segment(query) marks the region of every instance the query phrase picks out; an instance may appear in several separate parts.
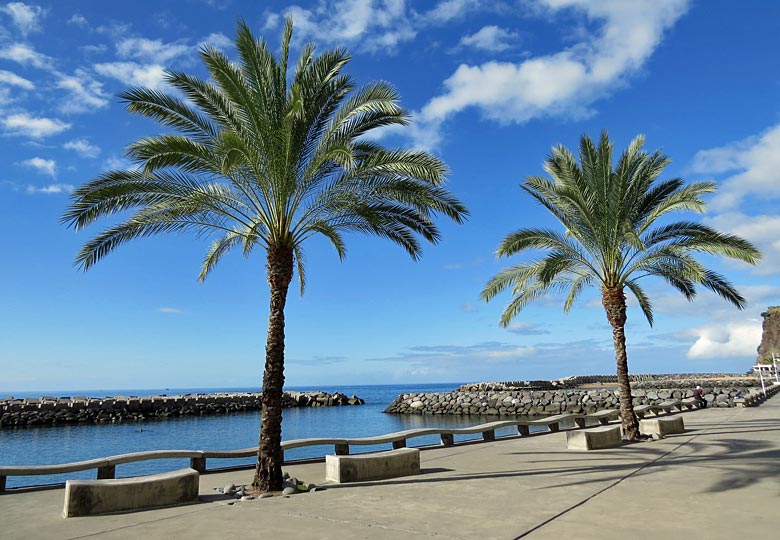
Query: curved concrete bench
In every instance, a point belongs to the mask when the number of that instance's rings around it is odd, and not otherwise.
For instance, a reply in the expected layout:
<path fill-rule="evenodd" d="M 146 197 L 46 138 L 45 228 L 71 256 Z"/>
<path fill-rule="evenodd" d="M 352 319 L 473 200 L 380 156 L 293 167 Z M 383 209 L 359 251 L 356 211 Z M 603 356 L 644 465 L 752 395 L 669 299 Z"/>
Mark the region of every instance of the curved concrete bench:
<path fill-rule="evenodd" d="M 347 455 L 326 455 L 326 480 L 337 483 L 352 482 L 385 479 L 420 474 L 420 463 L 419 450 L 414 448 L 402 448 L 384 452 L 351 456 Z"/>
<path fill-rule="evenodd" d="M 535 420 L 508 420 L 492 422 L 464 428 L 424 428 L 401 431 L 384 435 L 359 438 L 313 438 L 284 441 L 281 444 L 283 451 L 295 448 L 313 446 L 334 446 L 335 455 L 348 455 L 350 445 L 370 445 L 391 443 L 394 449 L 404 448 L 410 438 L 434 435 L 440 435 L 442 444 L 448 446 L 454 444 L 454 435 L 463 435 L 481 433 L 483 441 L 491 441 L 495 439 L 495 430 L 514 426 L 522 437 L 530 434 L 530 426 L 546 426 L 550 432 L 558 432 L 562 421 L 573 420 L 578 427 L 585 427 L 585 419 L 597 419 L 603 424 L 608 423 L 610 418 L 617 417 L 619 413 L 614 409 L 608 409 L 589 414 L 561 414 Z M 258 446 L 243 449 L 218 451 L 181 450 L 143 451 L 78 462 L 53 465 L 31 466 L 0 466 L 0 492 L 5 491 L 7 476 L 48 475 L 59 474 L 83 470 L 97 469 L 97 479 L 113 479 L 115 475 L 115 467 L 119 464 L 153 459 L 190 458 L 190 468 L 202 473 L 206 471 L 206 462 L 207 458 L 230 459 L 251 457 L 257 454 Z"/>
<path fill-rule="evenodd" d="M 191 468 L 177 471 L 153 475 L 121 479 L 89 480 L 68 480 L 66 484 L 63 517 L 67 518 L 138 510 L 189 503 L 198 500 L 199 473 Z"/>
<path fill-rule="evenodd" d="M 662 437 L 671 434 L 679 434 L 685 432 L 683 417 L 679 414 L 674 416 L 640 420 L 640 432 L 647 435 Z"/>
<path fill-rule="evenodd" d="M 567 431 L 567 446 L 569 450 L 591 450 L 607 448 L 618 446 L 622 443 L 622 437 L 621 426 L 616 425 L 612 426 L 601 426 L 587 429 Z"/>

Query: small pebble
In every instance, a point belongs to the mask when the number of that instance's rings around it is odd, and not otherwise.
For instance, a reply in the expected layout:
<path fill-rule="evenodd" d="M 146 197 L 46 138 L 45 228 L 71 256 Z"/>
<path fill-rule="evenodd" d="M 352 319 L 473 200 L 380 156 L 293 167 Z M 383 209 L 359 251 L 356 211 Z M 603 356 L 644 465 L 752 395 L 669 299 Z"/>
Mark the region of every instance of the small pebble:
<path fill-rule="evenodd" d="M 264 498 L 269 498 L 273 497 L 273 494 L 271 493 L 266 492 L 259 495 L 259 498 L 263 499 Z"/>
<path fill-rule="evenodd" d="M 250 495 L 245 495 L 241 497 L 241 501 L 247 501 L 255 499 L 255 497 Z"/>

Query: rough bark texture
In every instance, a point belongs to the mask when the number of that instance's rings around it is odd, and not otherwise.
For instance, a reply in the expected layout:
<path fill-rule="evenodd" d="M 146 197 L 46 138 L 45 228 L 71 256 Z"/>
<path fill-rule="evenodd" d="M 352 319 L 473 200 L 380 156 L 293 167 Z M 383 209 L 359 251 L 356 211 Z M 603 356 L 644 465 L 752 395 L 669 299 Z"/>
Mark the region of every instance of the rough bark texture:
<path fill-rule="evenodd" d="M 626 300 L 625 295 L 622 288 L 602 288 L 602 303 L 605 309 L 608 320 L 612 328 L 617 369 L 618 385 L 620 393 L 620 408 L 623 425 L 624 438 L 632 440 L 639 439 L 639 424 L 633 409 L 633 404 L 629 380 L 624 326 L 626 322 Z"/>
<path fill-rule="evenodd" d="M 282 472 L 283 455 L 281 450 L 282 400 L 284 380 L 284 355 L 285 323 L 284 312 L 289 285 L 293 275 L 293 253 L 291 249 L 271 247 L 268 251 L 267 262 L 267 276 L 270 288 L 270 304 L 265 367 L 263 381 L 261 423 L 258 457 L 253 485 L 253 489 L 264 492 L 269 491 L 281 491 L 283 485 Z"/>
<path fill-rule="evenodd" d="M 768 308 L 766 312 L 762 313 L 763 321 L 763 329 L 761 342 L 757 350 L 758 354 L 757 362 L 761 362 L 772 363 L 773 352 L 780 362 L 780 306 L 774 306 Z"/>

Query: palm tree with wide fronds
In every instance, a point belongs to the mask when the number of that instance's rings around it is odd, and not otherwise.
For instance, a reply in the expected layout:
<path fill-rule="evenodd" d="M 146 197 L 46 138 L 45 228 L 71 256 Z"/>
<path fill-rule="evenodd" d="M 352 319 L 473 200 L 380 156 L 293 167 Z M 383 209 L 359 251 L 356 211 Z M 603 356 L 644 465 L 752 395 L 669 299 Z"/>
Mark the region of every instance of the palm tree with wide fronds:
<path fill-rule="evenodd" d="M 239 20 L 235 43 L 240 61 L 232 62 L 220 51 L 205 45 L 199 54 L 212 80 L 206 80 L 180 72 L 167 71 L 167 82 L 179 95 L 146 88 L 131 88 L 120 95 L 130 112 L 155 120 L 176 133 L 145 137 L 128 146 L 128 156 L 138 164 L 138 169 L 109 171 L 75 190 L 63 220 L 78 231 L 100 218 L 130 211 L 129 217 L 88 241 L 77 255 L 76 264 L 85 270 L 122 244 L 136 238 L 171 232 L 216 236 L 205 256 L 198 279 L 204 280 L 221 258 L 235 247 L 247 257 L 256 247 L 265 250 L 267 279 L 270 289 L 270 306 L 262 396 L 262 414 L 259 449 L 253 488 L 259 491 L 276 491 L 282 489 L 281 410 L 284 375 L 284 308 L 293 273 L 297 270 L 302 293 L 305 284 L 303 244 L 316 234 L 328 239 L 341 259 L 345 254 L 344 233 L 357 232 L 381 236 L 401 246 L 416 260 L 422 252 L 418 237 L 435 244 L 441 236 L 432 218 L 440 213 L 459 223 L 468 215 L 463 205 L 443 187 L 447 170 L 443 162 L 425 152 L 385 147 L 363 136 L 376 127 L 407 124 L 408 114 L 398 105 L 399 95 L 384 81 L 358 88 L 343 71 L 350 58 L 343 48 L 316 54 L 312 44 L 303 47 L 292 74 L 287 72 L 293 24 L 286 20 L 278 58 L 263 39 L 255 38 L 246 24 Z"/>
<path fill-rule="evenodd" d="M 702 196 L 716 190 L 713 182 L 685 184 L 682 179 L 658 180 L 670 160 L 659 152 L 643 152 L 644 136 L 635 137 L 613 168 L 613 146 L 605 130 L 597 146 L 586 134 L 580 141 L 579 160 L 564 146 L 555 146 L 543 167 L 551 179 L 529 176 L 521 187 L 554 216 L 563 227 L 562 231 L 545 228 L 525 228 L 508 235 L 498 247 L 497 256 L 508 257 L 530 250 L 542 250 L 545 256 L 504 269 L 488 282 L 481 294 L 486 302 L 508 288 L 514 295 L 500 318 L 504 327 L 528 304 L 549 292 L 566 293 L 563 312 L 568 313 L 576 299 L 586 287 L 598 288 L 613 334 L 624 436 L 629 439 L 639 438 L 638 423 L 633 410 L 629 381 L 624 328 L 626 320 L 626 288 L 634 296 L 651 327 L 653 323 L 653 304 L 638 282 L 646 276 L 660 277 L 690 300 L 695 298 L 697 284 L 706 287 L 741 310 L 747 302 L 723 276 L 705 267 L 693 257 L 696 252 L 720 255 L 754 264 L 761 258 L 758 250 L 747 241 L 734 235 L 722 233 L 700 223 L 685 221 L 660 224 L 659 220 L 676 211 L 704 212 L 705 206 Z"/>

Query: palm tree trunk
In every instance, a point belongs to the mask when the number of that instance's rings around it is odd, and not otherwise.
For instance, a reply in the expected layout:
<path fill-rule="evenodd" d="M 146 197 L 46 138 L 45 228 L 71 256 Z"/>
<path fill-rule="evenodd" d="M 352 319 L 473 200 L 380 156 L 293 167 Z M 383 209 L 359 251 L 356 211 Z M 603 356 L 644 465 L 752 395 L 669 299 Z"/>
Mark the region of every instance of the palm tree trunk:
<path fill-rule="evenodd" d="M 270 304 L 265 367 L 263 379 L 261 424 L 259 446 L 255 475 L 252 486 L 254 490 L 264 492 L 281 490 L 283 485 L 282 472 L 283 455 L 281 450 L 282 402 L 284 379 L 284 335 L 285 323 L 284 310 L 289 286 L 293 272 L 293 250 L 285 247 L 269 247 L 267 257 L 267 277 L 270 288 Z"/>
<path fill-rule="evenodd" d="M 618 385 L 620 394 L 620 410 L 623 427 L 623 435 L 625 439 L 634 440 L 639 439 L 639 424 L 634 412 L 628 372 L 627 355 L 624 329 L 626 321 L 626 298 L 622 287 L 616 288 L 610 288 L 602 287 L 602 303 L 605 309 L 608 320 L 612 328 L 617 370 Z"/>

